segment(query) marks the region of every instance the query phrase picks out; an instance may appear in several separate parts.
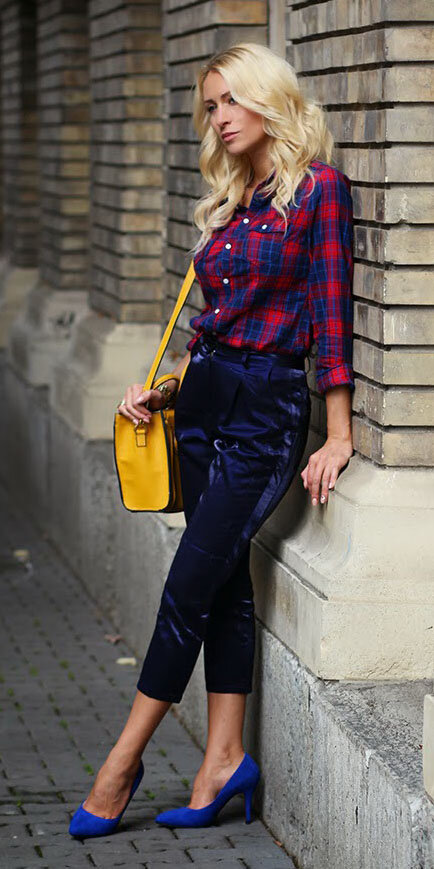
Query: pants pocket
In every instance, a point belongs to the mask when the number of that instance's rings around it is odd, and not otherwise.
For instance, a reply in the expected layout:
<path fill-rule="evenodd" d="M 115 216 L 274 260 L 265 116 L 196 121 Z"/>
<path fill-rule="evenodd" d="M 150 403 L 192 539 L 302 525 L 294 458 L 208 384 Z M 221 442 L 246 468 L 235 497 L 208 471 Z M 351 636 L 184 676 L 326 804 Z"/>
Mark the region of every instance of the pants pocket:
<path fill-rule="evenodd" d="M 286 429 L 298 430 L 307 424 L 310 415 L 311 405 L 310 394 L 305 371 L 297 368 L 286 367 L 280 363 L 275 363 L 268 369 L 267 380 L 269 393 L 282 426 Z"/>

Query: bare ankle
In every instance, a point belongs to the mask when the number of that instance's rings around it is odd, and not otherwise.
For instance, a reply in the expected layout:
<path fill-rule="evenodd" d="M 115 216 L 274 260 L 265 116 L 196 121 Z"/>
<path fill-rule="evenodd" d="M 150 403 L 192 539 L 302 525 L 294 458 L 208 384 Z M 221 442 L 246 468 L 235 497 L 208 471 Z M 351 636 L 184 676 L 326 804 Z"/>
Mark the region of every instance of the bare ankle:
<path fill-rule="evenodd" d="M 226 749 L 214 751 L 207 756 L 205 754 L 203 765 L 210 769 L 219 769 L 232 766 L 236 762 L 240 762 L 245 754 L 244 750 L 241 745 L 236 747 L 229 747 Z"/>

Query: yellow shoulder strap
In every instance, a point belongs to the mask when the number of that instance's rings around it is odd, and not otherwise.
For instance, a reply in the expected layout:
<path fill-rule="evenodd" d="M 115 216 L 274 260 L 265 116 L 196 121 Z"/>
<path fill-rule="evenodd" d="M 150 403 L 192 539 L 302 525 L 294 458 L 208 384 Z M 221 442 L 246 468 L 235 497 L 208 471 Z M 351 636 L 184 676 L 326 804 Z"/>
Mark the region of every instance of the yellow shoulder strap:
<path fill-rule="evenodd" d="M 182 285 L 176 304 L 161 341 L 150 370 L 143 388 L 145 390 L 151 388 L 160 363 L 163 356 L 180 313 L 191 287 L 195 277 L 195 273 L 193 261 L 192 259 Z"/>

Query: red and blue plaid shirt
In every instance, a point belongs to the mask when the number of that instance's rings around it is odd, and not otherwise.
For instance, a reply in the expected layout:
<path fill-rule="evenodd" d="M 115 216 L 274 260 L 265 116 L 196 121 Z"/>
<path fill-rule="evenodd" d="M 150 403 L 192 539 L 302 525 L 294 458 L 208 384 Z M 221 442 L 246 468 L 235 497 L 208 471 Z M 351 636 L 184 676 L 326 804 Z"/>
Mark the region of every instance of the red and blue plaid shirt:
<path fill-rule="evenodd" d="M 214 231 L 210 240 L 194 257 L 194 268 L 206 302 L 202 312 L 189 321 L 196 333 L 185 346 L 189 351 L 203 332 L 214 334 L 218 340 L 233 346 L 292 355 L 307 356 L 314 341 L 317 345 L 316 368 L 317 390 L 322 393 L 337 385 L 346 385 L 354 391 L 354 377 L 352 365 L 353 311 L 352 285 L 353 269 L 353 210 L 349 178 L 341 171 L 315 159 L 310 165 L 316 179 L 314 192 L 309 196 L 302 195 L 311 190 L 311 180 L 306 174 L 296 191 L 297 208 L 291 203 L 288 216 L 288 227 L 285 237 L 283 219 L 271 205 L 271 197 L 260 194 L 271 175 L 257 186 L 249 206 L 238 205 L 228 225 Z"/>

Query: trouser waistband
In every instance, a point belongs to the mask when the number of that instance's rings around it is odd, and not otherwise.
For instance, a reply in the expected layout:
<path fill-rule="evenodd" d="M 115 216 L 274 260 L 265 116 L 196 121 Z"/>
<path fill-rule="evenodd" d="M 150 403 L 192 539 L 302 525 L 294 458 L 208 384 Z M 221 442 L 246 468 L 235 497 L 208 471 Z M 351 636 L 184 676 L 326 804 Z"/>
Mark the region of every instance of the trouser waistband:
<path fill-rule="evenodd" d="M 244 362 L 249 357 L 266 359 L 271 358 L 285 366 L 298 368 L 305 371 L 305 357 L 300 355 L 279 353 L 266 351 L 259 351 L 252 348 L 244 347 L 237 347 L 224 343 L 211 333 L 204 332 L 199 336 L 198 343 L 218 353 Z"/>

